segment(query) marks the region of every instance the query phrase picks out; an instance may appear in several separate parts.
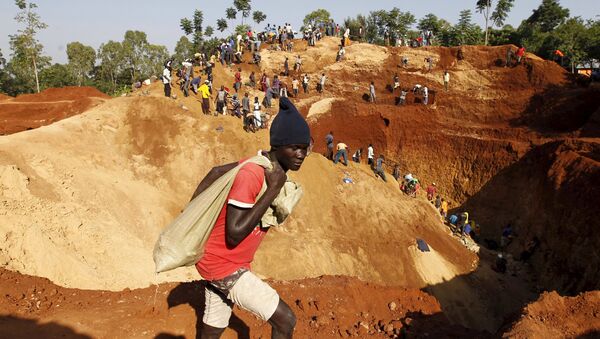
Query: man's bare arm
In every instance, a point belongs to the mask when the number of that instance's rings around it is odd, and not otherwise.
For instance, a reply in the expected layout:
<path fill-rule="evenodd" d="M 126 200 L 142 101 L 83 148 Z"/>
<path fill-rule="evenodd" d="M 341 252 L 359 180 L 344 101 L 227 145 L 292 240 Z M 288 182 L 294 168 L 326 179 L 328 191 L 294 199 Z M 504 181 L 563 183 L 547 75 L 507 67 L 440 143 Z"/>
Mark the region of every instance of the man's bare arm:
<path fill-rule="evenodd" d="M 192 200 L 195 198 L 224 174 L 238 165 L 239 163 L 235 162 L 216 167 L 213 167 L 209 172 L 202 180 L 197 187 L 190 200 Z"/>

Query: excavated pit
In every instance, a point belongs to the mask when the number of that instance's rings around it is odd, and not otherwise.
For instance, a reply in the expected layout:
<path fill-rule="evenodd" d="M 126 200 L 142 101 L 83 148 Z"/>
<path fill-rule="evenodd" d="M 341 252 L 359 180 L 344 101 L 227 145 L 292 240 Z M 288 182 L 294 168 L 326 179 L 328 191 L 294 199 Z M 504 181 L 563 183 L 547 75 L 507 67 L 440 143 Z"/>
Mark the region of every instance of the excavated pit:
<path fill-rule="evenodd" d="M 386 184 L 376 179 L 366 164 L 334 165 L 318 154 L 311 155 L 294 178 L 305 186 L 306 195 L 288 224 L 270 233 L 257 255 L 253 269 L 272 283 L 299 316 L 299 337 L 391 336 L 395 334 L 482 337 L 509 331 L 517 313 L 546 289 L 571 294 L 598 289 L 598 224 L 592 213 L 600 198 L 598 134 L 600 123 L 596 88 L 577 88 L 559 66 L 529 54 L 524 65 L 513 68 L 495 67 L 507 47 L 463 46 L 464 60 L 456 61 L 456 48 L 386 48 L 357 43 L 347 48 L 347 60 L 335 64 L 335 40 L 323 39 L 315 49 L 296 44 L 312 81 L 310 94 L 293 99 L 310 123 L 317 152 L 324 152 L 324 135 L 330 131 L 354 150 L 372 143 L 377 154 L 385 154 L 389 173 L 394 164 L 420 178 L 423 183 L 437 182 L 440 193 L 452 202 L 453 212 L 468 210 L 482 227 L 482 238 L 498 239 L 502 225 L 512 221 L 518 235 L 507 250 L 517 259 L 524 245 L 534 236 L 542 241 L 526 265 L 511 261 L 507 276 L 490 270 L 496 252 L 484 248 L 477 254 L 471 252 L 440 222 L 435 210 L 423 197 L 415 199 L 402 195 L 393 179 Z M 0 327 L 8 337 L 22 330 L 22 337 L 47 333 L 113 338 L 123 313 L 132 320 L 127 337 L 194 336 L 202 314 L 201 286 L 193 269 L 183 269 L 155 277 L 150 253 L 158 232 L 184 207 L 196 184 L 212 165 L 234 161 L 268 146 L 268 133 L 246 134 L 237 118 L 201 116 L 199 102 L 194 98 L 161 99 L 161 84 L 153 84 L 128 97 L 109 100 L 93 94 L 64 89 L 65 97 L 44 98 L 0 99 L 0 116 L 16 117 L 4 107 L 26 111 L 35 103 L 98 100 L 78 111 L 51 110 L 44 113 L 47 123 L 81 113 L 48 126 L 0 138 L 0 237 L 7 241 L 0 251 L 3 280 L 15 283 L 2 285 Z M 424 106 L 410 93 L 405 106 L 394 106 L 397 94 L 386 89 L 397 71 L 404 89 L 418 83 L 431 87 L 430 105 Z M 238 310 L 226 337 L 267 335 L 269 328 Z M 243 71 L 280 73 L 285 52 L 264 51 L 260 70 L 244 63 Z M 554 333 L 555 324 L 547 321 L 533 324 L 518 322 L 510 333 Z M 233 71 L 223 67 L 215 68 L 216 86 L 232 84 Z M 325 93 L 317 95 L 313 85 L 324 68 L 329 78 Z M 379 102 L 372 105 L 363 99 L 371 80 L 375 81 Z M 415 238 L 424 238 L 433 250 L 426 255 L 415 249 Z M 592 321 L 584 328 L 568 327 L 572 334 L 589 332 L 598 327 Z M 451 73 L 450 91 L 445 93 L 441 79 L 444 69 Z M 598 300 L 583 295 L 593 318 Z M 574 317 L 572 310 L 556 309 L 555 317 Z M 424 59 L 431 55 L 437 62 L 428 72 Z M 399 68 L 401 56 L 409 56 L 410 68 Z M 81 306 L 94 311 L 94 317 L 81 313 Z M 350 176 L 355 184 L 343 184 L 342 178 Z M 53 282 L 11 272 L 49 278 Z M 512 297 L 498 301 L 499 292 Z M 259 92 L 246 88 L 252 98 Z"/>

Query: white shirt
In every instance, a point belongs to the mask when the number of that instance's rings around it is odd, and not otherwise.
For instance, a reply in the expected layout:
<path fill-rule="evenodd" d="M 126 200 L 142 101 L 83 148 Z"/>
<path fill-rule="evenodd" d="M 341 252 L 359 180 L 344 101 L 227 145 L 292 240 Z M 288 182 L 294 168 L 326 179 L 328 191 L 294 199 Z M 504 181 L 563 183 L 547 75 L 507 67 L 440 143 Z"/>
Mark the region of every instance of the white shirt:
<path fill-rule="evenodd" d="M 320 82 L 322 86 L 324 85 L 326 80 L 326 76 L 322 76 L 320 80 Z"/>
<path fill-rule="evenodd" d="M 369 159 L 373 159 L 374 157 L 374 151 L 372 147 L 370 145 L 368 148 L 368 157 Z"/>
<path fill-rule="evenodd" d="M 445 73 L 444 76 L 444 80 L 445 82 L 449 82 L 449 73 Z"/>
<path fill-rule="evenodd" d="M 171 73 L 169 69 L 168 68 L 164 68 L 163 73 L 163 84 L 169 84 L 171 81 Z"/>
<path fill-rule="evenodd" d="M 425 97 L 429 96 L 428 95 L 428 88 L 425 86 L 423 90 L 424 96 Z"/>

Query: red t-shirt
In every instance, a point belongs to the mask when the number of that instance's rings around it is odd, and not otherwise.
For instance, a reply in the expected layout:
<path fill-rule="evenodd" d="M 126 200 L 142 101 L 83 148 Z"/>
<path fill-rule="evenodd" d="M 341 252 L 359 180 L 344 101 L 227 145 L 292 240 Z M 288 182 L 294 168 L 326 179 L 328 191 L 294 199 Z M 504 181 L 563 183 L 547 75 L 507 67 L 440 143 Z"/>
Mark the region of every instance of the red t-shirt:
<path fill-rule="evenodd" d="M 257 225 L 251 233 L 234 248 L 228 248 L 225 241 L 226 212 L 228 204 L 243 208 L 252 208 L 261 189 L 264 181 L 264 168 L 254 163 L 247 163 L 240 170 L 236 176 L 226 201 L 219 215 L 205 247 L 205 252 L 202 258 L 196 263 L 196 267 L 201 276 L 205 279 L 210 280 L 218 280 L 226 277 L 242 267 L 249 269 L 255 253 L 268 230 Z"/>

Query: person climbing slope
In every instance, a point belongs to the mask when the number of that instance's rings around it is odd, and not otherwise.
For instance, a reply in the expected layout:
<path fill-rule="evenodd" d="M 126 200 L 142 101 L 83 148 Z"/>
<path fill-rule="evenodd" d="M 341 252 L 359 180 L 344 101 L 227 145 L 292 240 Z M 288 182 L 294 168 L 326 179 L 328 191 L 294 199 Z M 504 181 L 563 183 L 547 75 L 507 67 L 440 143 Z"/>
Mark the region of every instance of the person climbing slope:
<path fill-rule="evenodd" d="M 292 338 L 296 320 L 295 315 L 287 303 L 282 300 L 274 289 L 255 275 L 250 266 L 256 252 L 269 229 L 263 226 L 261 219 L 280 192 L 287 179 L 286 172 L 299 170 L 308 153 L 311 140 L 309 126 L 291 102 L 285 97 L 280 99 L 280 109 L 272 124 L 270 132 L 270 152 L 260 152 L 271 161 L 273 168 L 269 171 L 254 163 L 247 163 L 240 170 L 236 176 L 226 201 L 209 236 L 203 255 L 196 265 L 198 272 L 207 282 L 205 289 L 205 307 L 201 332 L 201 338 L 219 338 L 229 323 L 234 303 L 272 325 L 272 338 Z M 210 186 L 222 175 L 237 166 L 239 162 L 236 162 L 213 168 L 197 187 L 192 199 Z M 264 180 L 267 190 L 259 197 Z"/>

